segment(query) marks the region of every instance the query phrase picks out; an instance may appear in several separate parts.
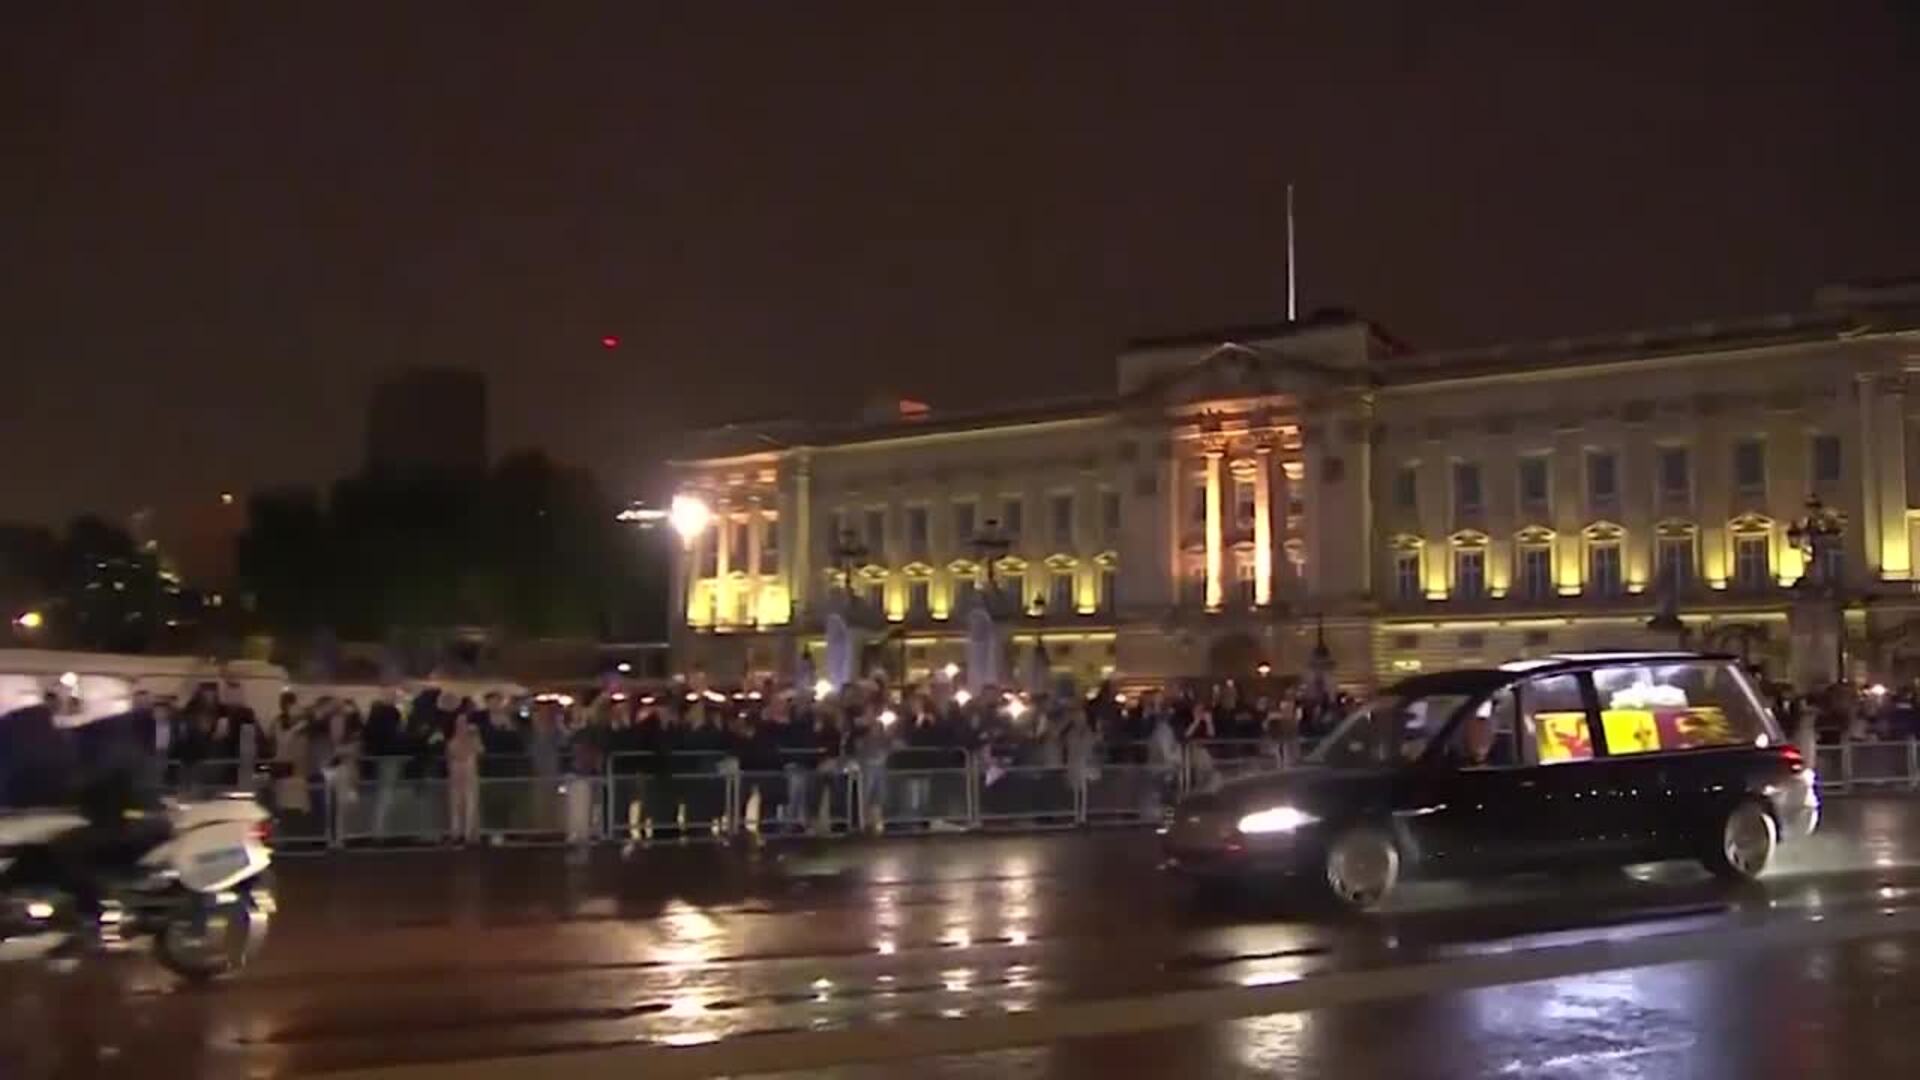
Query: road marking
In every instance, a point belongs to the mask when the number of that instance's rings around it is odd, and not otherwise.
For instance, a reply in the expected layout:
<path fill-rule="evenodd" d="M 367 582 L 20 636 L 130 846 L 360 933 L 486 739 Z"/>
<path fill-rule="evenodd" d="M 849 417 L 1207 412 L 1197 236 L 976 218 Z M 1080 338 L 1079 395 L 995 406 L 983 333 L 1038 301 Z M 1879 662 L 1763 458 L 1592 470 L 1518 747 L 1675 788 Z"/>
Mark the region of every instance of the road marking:
<path fill-rule="evenodd" d="M 1214 1023 L 1245 1018 L 1713 958 L 1756 949 L 1816 947 L 1867 936 L 1920 932 L 1920 908 L 1843 917 L 1780 921 L 1703 932 L 1696 930 L 1423 962 L 1379 970 L 1332 972 L 1270 985 L 1180 991 L 1107 1000 L 1059 1003 L 1029 1011 L 952 1020 L 914 1020 L 825 1031 L 792 1031 L 743 1036 L 692 1046 L 647 1045 L 367 1068 L 328 1074 L 346 1080 L 522 1080 L 533 1072 L 567 1076 L 569 1080 L 632 1080 L 775 1072 L 956 1054 L 975 1054 L 1057 1041 Z"/>

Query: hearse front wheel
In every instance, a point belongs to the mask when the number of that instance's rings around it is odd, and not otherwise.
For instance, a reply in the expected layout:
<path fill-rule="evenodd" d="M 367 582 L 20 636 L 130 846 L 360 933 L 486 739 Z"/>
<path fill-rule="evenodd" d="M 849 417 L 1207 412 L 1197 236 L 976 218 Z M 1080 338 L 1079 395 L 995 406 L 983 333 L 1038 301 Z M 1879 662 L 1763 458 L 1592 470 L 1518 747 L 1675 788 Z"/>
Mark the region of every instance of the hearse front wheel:
<path fill-rule="evenodd" d="M 1337 835 L 1328 846 L 1324 866 L 1324 882 L 1329 896 L 1343 907 L 1355 911 L 1373 911 L 1385 902 L 1398 883 L 1401 865 L 1399 852 L 1390 835 L 1379 827 L 1362 825 L 1350 828 Z"/>
<path fill-rule="evenodd" d="M 1769 865 L 1778 845 L 1778 828 L 1771 815 L 1756 801 L 1744 800 L 1728 810 L 1705 840 L 1704 863 L 1708 870 L 1721 879 L 1736 882 L 1750 882 L 1759 878 Z"/>

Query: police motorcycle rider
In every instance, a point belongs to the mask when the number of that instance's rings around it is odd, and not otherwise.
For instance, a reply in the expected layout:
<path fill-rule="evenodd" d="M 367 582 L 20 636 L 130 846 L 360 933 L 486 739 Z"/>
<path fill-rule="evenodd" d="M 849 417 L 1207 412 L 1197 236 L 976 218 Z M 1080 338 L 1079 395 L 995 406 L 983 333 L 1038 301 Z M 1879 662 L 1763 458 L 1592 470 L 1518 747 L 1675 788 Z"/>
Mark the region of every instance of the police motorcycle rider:
<path fill-rule="evenodd" d="M 167 839 L 171 828 L 145 757 L 152 752 L 150 741 L 142 748 L 143 705 L 114 685 L 91 687 L 92 694 L 82 696 L 77 678 L 66 677 L 40 694 L 39 701 L 0 714 L 0 813 L 42 815 L 63 809 L 77 814 L 83 823 L 49 837 L 47 844 L 0 871 L 0 890 L 26 884 L 51 885 L 71 897 L 76 917 L 67 950 L 83 950 L 98 942 L 104 901 L 116 877 L 133 872 L 140 857 Z M 13 706 L 30 696 L 17 685 L 0 697 L 0 707 Z"/>

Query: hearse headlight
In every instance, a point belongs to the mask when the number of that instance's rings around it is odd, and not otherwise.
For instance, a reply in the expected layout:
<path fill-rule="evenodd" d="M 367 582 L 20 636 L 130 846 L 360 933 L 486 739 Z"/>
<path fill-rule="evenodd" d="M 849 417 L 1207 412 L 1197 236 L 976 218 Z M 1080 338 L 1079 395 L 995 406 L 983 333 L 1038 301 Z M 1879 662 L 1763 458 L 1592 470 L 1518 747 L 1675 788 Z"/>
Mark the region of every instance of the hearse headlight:
<path fill-rule="evenodd" d="M 1238 830 L 1245 834 L 1264 834 L 1293 832 L 1315 821 L 1315 817 L 1291 806 L 1283 805 L 1250 813 L 1240 818 L 1237 824 Z"/>

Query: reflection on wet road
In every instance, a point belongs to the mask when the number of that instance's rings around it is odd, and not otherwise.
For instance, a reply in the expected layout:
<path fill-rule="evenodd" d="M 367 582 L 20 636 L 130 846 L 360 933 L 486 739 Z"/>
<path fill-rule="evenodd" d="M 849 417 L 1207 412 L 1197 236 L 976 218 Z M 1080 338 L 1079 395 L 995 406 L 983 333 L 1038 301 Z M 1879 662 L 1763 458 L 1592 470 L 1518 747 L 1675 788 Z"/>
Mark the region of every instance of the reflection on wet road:
<path fill-rule="evenodd" d="M 858 1029 L 901 1022 L 1018 1015 L 1058 1005 L 1216 988 L 1270 986 L 1319 976 L 1693 930 L 1718 931 L 1920 908 L 1920 801 L 1880 799 L 1842 802 L 1817 840 L 1787 852 L 1762 889 L 1732 893 L 1687 870 L 1413 888 L 1388 915 L 1368 920 L 1312 919 L 1270 898 L 1202 906 L 1156 872 L 1153 839 L 1143 833 L 905 840 L 774 849 L 758 856 L 696 847 L 601 853 L 582 867 L 549 850 L 354 855 L 286 861 L 281 878 L 283 913 L 265 956 L 241 981 L 203 991 L 181 989 L 141 958 L 121 958 L 60 977 L 27 967 L 0 972 L 0 1075 L 265 1077 L 344 1068 L 648 1044 L 685 1047 L 755 1033 Z M 1193 1076 L 1333 1069 L 1358 1075 L 1687 1075 L 1702 1046 L 1746 1040 L 1733 1062 L 1840 1064 L 1828 1042 L 1874 1045 L 1852 1030 L 1861 1000 L 1915 1014 L 1912 969 L 1920 941 L 1889 934 L 1800 951 L 1772 950 L 1180 1028 L 925 1061 L 928 1075 L 1071 1075 L 1122 1062 L 1140 1076 L 1201 1067 Z M 1407 1034 L 1461 1048 L 1443 1063 L 1411 1056 Z M 1765 1049 L 1790 1036 L 1810 1045 Z M 836 1072 L 879 1076 L 880 1065 Z"/>

